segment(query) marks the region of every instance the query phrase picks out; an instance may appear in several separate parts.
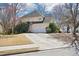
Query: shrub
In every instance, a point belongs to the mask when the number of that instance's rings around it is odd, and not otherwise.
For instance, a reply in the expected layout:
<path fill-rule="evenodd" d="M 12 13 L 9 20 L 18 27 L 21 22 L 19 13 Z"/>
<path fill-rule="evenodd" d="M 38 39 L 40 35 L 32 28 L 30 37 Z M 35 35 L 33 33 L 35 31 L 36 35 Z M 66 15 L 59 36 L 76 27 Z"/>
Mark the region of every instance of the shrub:
<path fill-rule="evenodd" d="M 56 33 L 60 32 L 60 30 L 58 26 L 54 23 L 50 23 L 48 27 L 46 29 L 47 33 Z"/>
<path fill-rule="evenodd" d="M 24 33 L 28 32 L 29 27 L 29 23 L 21 23 L 17 25 L 16 26 L 14 29 L 15 33 L 19 34 L 20 33 Z"/>
<path fill-rule="evenodd" d="M 46 26 L 46 31 L 47 33 L 51 33 L 51 28 L 47 27 Z"/>
<path fill-rule="evenodd" d="M 14 29 L 14 34 L 24 33 L 28 32 L 29 27 L 29 23 L 20 23 L 16 25 Z M 12 34 L 12 29 L 8 29 L 8 33 L 6 34 Z"/>

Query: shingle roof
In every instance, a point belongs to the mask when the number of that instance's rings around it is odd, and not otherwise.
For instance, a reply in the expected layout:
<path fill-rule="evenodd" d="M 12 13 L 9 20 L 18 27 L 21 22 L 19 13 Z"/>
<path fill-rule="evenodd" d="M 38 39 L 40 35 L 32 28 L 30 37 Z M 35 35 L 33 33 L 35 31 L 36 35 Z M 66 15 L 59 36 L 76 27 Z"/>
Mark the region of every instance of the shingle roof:
<path fill-rule="evenodd" d="M 24 18 L 24 16 L 29 17 L 40 16 L 42 16 L 41 13 L 35 10 L 30 13 L 23 16 Z"/>

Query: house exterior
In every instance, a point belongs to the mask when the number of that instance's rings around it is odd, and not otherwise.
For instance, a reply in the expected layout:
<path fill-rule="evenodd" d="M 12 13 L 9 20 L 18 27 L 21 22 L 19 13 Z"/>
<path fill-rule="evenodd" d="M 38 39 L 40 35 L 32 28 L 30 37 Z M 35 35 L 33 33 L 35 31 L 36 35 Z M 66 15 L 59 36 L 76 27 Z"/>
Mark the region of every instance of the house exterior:
<path fill-rule="evenodd" d="M 21 16 L 20 20 L 23 22 L 29 22 L 30 24 L 29 30 L 30 32 L 39 33 L 37 32 L 42 33 L 42 32 L 45 33 L 46 31 L 46 27 L 48 26 L 52 19 L 52 16 L 44 16 L 39 13 L 40 12 L 34 11 L 33 12 L 23 16 L 22 18 Z"/>
<path fill-rule="evenodd" d="M 3 31 L 1 24 L 0 27 L 0 33 L 4 32 Z"/>

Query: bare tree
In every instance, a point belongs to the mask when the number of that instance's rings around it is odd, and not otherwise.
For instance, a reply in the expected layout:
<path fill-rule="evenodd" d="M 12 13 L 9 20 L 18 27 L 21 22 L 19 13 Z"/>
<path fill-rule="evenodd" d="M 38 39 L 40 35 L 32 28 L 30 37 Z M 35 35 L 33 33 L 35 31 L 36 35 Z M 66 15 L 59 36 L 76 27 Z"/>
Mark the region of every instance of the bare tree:
<path fill-rule="evenodd" d="M 79 23 L 77 19 L 78 14 L 79 4 L 77 3 L 68 3 L 70 4 L 65 4 L 67 8 L 67 10 L 68 8 L 71 16 L 71 18 L 73 22 L 73 32 L 74 40 L 73 40 L 71 45 L 73 45 L 73 43 L 78 51 L 79 53 L 79 47 L 78 49 L 79 45 L 78 34 L 77 36 L 76 32 L 77 27 L 78 29 Z"/>
<path fill-rule="evenodd" d="M 10 11 L 8 11 L 5 9 L 1 9 L 0 12 L 0 24 L 2 27 L 4 34 L 7 33 L 10 26 L 10 23 L 11 15 Z"/>
<path fill-rule="evenodd" d="M 16 22 L 20 20 L 17 20 L 17 16 L 16 15 L 21 12 L 23 12 L 25 7 L 26 7 L 26 4 L 18 3 L 10 3 L 12 4 L 8 4 L 8 7 L 3 9 L 1 7 L 0 14 L 0 20 L 1 18 L 0 24 L 2 25 L 3 31 L 4 33 L 9 31 L 9 29 L 12 29 L 12 34 L 14 34 L 14 31 L 15 25 L 18 23 Z"/>
<path fill-rule="evenodd" d="M 74 40 L 72 41 L 71 45 L 74 45 L 79 52 L 79 48 L 78 47 L 79 47 L 79 40 L 78 40 L 78 35 L 77 34 L 76 31 L 79 26 L 79 22 L 77 18 L 78 17 L 78 12 L 79 12 L 79 3 L 65 3 L 64 7 L 62 8 L 62 7 L 59 6 L 59 7 L 55 7 L 55 12 L 56 12 L 55 15 L 56 16 L 56 13 L 57 13 L 57 15 L 59 14 L 60 15 L 60 18 L 63 24 L 64 23 L 64 24 L 68 24 L 67 30 L 69 30 L 69 25 L 72 25 L 73 28 L 72 30 L 73 30 L 72 33 L 73 33 Z M 63 12 L 63 8 L 64 8 L 64 12 Z M 57 17 L 59 17 L 58 15 Z M 58 13 L 57 12 L 58 12 Z M 68 31 L 67 32 L 68 32 Z"/>
<path fill-rule="evenodd" d="M 23 10 L 26 6 L 26 4 L 18 3 L 13 3 L 11 4 L 10 4 L 12 11 L 12 34 L 14 34 L 14 30 L 16 23 L 16 21 L 19 21 L 15 18 L 17 18 L 16 15 L 17 14 L 20 12 L 23 12 Z"/>
<path fill-rule="evenodd" d="M 67 27 L 67 29 L 66 29 L 67 31 L 66 32 L 69 32 L 70 26 L 69 25 L 71 25 L 71 21 L 69 21 L 70 20 L 70 16 L 67 9 L 65 8 L 64 4 L 60 4 L 55 6 L 53 9 L 53 14 L 56 20 L 57 19 L 57 22 L 60 25 L 61 28 L 63 26 L 63 27 Z M 64 26 L 63 25 L 64 25 Z"/>

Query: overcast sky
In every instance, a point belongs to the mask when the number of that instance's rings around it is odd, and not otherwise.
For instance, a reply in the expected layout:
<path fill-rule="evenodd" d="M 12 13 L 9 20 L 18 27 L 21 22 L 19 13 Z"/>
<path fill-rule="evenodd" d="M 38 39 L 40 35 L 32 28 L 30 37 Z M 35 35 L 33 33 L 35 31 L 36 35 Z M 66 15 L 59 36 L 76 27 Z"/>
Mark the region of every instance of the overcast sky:
<path fill-rule="evenodd" d="M 57 3 L 45 3 L 46 9 L 47 11 L 51 11 L 54 6 L 59 4 Z"/>
<path fill-rule="evenodd" d="M 26 3 L 26 7 L 25 10 L 27 11 L 23 12 L 25 11 L 22 12 L 21 10 L 21 12 L 17 14 L 17 16 L 21 16 L 25 14 L 27 14 L 31 11 L 36 9 L 34 8 L 37 8 L 37 5 L 34 3 Z M 40 4 L 44 6 L 45 6 L 45 11 L 49 13 L 51 13 L 52 9 L 54 6 L 60 4 L 58 3 L 38 3 Z M 38 10 L 40 10 L 40 9 L 43 10 L 38 4 L 39 9 Z"/>
<path fill-rule="evenodd" d="M 54 6 L 59 4 L 57 3 L 40 3 L 43 4 L 46 6 L 46 11 L 51 11 Z M 27 3 L 26 5 L 29 7 L 34 7 L 34 4 L 32 3 Z"/>

